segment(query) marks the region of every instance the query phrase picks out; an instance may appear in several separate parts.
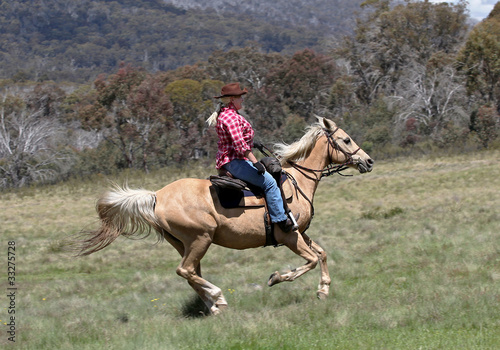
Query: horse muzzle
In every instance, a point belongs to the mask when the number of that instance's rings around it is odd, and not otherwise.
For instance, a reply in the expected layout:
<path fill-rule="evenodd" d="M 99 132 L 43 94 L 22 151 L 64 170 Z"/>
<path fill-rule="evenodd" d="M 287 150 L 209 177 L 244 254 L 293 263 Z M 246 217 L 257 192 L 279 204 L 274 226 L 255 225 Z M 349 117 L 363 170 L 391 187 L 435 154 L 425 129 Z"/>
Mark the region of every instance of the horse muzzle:
<path fill-rule="evenodd" d="M 374 164 L 374 160 L 370 158 L 368 158 L 364 160 L 362 159 L 357 160 L 357 167 L 359 172 L 362 173 L 371 172 L 373 169 Z"/>

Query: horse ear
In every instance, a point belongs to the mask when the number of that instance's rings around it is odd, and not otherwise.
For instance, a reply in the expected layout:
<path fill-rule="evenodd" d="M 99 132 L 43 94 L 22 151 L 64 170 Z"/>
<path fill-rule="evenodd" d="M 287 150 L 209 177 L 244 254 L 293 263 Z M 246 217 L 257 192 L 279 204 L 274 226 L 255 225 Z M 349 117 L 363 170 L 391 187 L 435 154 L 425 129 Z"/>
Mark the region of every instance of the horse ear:
<path fill-rule="evenodd" d="M 325 122 L 325 118 L 322 117 L 315 114 L 314 115 L 317 119 L 319 124 L 324 128 L 326 128 L 325 124 L 324 120 Z"/>
<path fill-rule="evenodd" d="M 335 122 L 329 119 L 323 118 L 323 124 L 326 129 L 331 131 L 335 129 L 337 126 Z"/>
<path fill-rule="evenodd" d="M 331 131 L 335 129 L 337 127 L 335 122 L 326 118 L 321 117 L 315 114 L 315 116 L 318 120 L 319 124 L 323 126 L 326 129 Z"/>

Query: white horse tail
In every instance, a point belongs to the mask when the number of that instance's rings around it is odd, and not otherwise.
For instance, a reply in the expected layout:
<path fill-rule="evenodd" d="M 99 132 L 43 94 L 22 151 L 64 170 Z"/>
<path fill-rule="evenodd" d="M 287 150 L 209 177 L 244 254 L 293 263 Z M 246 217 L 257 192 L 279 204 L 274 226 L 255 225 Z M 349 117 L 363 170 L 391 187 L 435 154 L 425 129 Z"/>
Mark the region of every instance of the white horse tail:
<path fill-rule="evenodd" d="M 98 251 L 106 247 L 121 235 L 127 236 L 131 236 L 139 234 L 144 234 L 143 238 L 149 236 L 153 228 L 159 228 L 154 212 L 156 201 L 156 196 L 155 192 L 142 189 L 131 189 L 126 186 L 122 187 L 115 185 L 113 190 L 108 192 L 97 201 L 96 209 L 99 216 L 101 225 L 99 229 L 84 234 L 84 237 L 77 242 L 77 246 L 78 255 L 88 255 Z"/>

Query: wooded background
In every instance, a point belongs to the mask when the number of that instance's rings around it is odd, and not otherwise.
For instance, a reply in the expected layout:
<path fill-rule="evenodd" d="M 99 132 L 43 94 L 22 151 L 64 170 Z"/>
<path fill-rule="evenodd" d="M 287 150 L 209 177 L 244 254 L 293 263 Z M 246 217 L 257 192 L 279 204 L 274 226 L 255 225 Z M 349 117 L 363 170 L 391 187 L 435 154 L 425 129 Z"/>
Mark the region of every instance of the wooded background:
<path fill-rule="evenodd" d="M 0 1 L 0 188 L 4 189 L 32 184 L 52 182 L 98 173 L 109 174 L 126 168 L 153 169 L 196 161 L 212 167 L 216 149 L 216 134 L 204 121 L 214 111 L 214 99 L 223 84 L 237 81 L 249 90 L 243 112 L 255 128 L 258 140 L 267 143 L 296 140 L 317 115 L 333 119 L 376 159 L 433 152 L 473 152 L 483 148 L 499 148 L 500 77 L 500 2 L 487 18 L 477 25 L 468 17 L 466 1 L 455 4 L 413 1 L 395 2 L 386 0 L 350 1 L 276 1 L 271 8 L 265 1 L 208 1 L 202 6 L 193 1 L 61 1 L 57 0 L 35 1 Z"/>

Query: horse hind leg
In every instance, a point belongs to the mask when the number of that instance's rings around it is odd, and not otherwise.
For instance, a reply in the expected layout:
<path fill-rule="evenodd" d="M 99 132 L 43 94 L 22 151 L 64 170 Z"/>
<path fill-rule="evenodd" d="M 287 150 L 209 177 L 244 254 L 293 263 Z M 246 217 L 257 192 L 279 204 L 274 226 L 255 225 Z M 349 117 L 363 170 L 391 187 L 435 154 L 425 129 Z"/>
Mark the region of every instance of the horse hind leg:
<path fill-rule="evenodd" d="M 181 257 L 185 256 L 185 251 L 184 244 L 164 229 L 162 232 L 163 237 L 177 250 Z M 189 285 L 193 288 L 206 306 L 210 309 L 213 305 L 213 304 L 210 300 L 206 298 L 205 293 L 198 288 L 196 284 L 188 281 Z M 201 264 L 199 261 L 196 267 L 196 274 L 201 277 Z"/>
<path fill-rule="evenodd" d="M 295 232 L 285 233 L 281 232 L 280 236 L 277 231 L 276 237 L 279 243 L 283 243 L 285 245 L 295 253 L 306 260 L 306 264 L 291 271 L 287 273 L 281 274 L 277 271 L 271 275 L 268 281 L 268 286 L 272 286 L 278 283 L 285 282 L 291 282 L 298 278 L 309 271 L 315 268 L 319 260 L 318 256 L 309 247 L 302 236 L 298 231 L 293 231 Z"/>
<path fill-rule="evenodd" d="M 192 243 L 184 246 L 185 248 L 184 255 L 181 262 L 176 271 L 178 275 L 186 279 L 191 287 L 196 291 L 210 311 L 214 315 L 218 314 L 228 306 L 227 302 L 224 297 L 220 288 L 214 285 L 201 277 L 200 261 L 203 257 L 211 244 L 211 239 L 208 234 L 205 234 L 197 237 Z"/>

